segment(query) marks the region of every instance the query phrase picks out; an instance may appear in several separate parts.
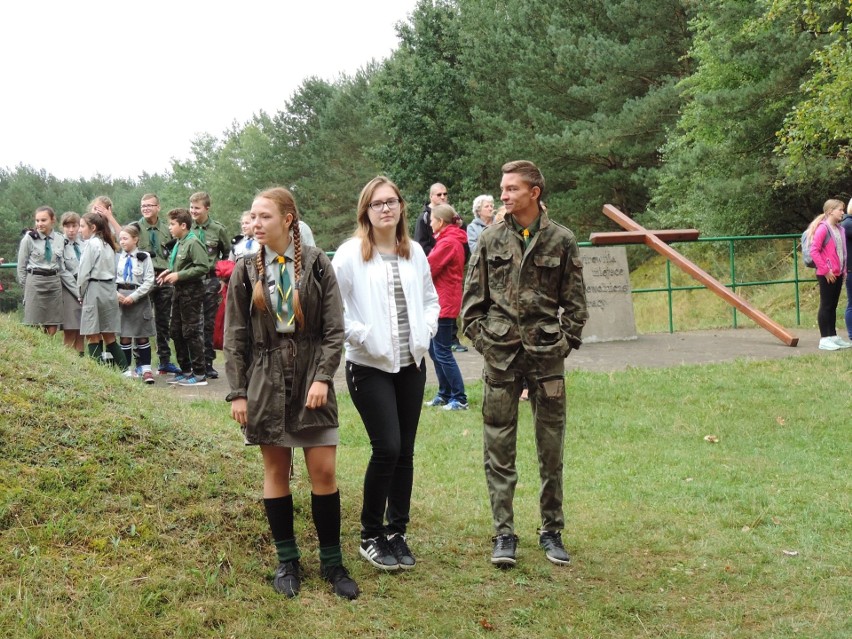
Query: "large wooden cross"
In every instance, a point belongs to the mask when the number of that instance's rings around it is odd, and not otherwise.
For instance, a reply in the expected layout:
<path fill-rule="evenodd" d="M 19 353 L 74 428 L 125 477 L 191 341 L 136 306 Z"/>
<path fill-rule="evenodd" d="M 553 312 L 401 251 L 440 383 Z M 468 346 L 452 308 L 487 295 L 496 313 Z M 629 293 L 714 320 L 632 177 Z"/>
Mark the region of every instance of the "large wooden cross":
<path fill-rule="evenodd" d="M 700 231 L 693 229 L 653 231 L 644 228 L 612 205 L 606 204 L 603 208 L 603 213 L 627 231 L 623 232 L 591 233 L 590 240 L 593 245 L 603 245 L 643 243 L 668 259 L 679 268 L 703 284 L 715 294 L 739 310 L 788 346 L 797 346 L 798 338 L 788 332 L 766 315 L 752 306 L 746 301 L 734 293 L 702 269 L 669 246 L 666 242 L 696 240 Z"/>

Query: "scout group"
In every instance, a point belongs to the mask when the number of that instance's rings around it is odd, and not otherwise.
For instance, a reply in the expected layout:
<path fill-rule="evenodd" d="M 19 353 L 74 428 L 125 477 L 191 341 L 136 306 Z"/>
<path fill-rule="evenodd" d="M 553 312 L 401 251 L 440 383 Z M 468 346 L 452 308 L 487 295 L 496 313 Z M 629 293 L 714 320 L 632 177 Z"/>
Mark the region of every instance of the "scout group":
<path fill-rule="evenodd" d="M 359 554 L 378 571 L 414 570 L 416 561 L 407 539 L 413 482 L 415 438 L 422 409 L 467 410 L 467 397 L 453 351 L 464 350 L 455 337 L 457 323 L 484 361 L 483 432 L 485 473 L 493 519 L 491 564 L 504 569 L 516 565 L 518 543 L 512 502 L 518 478 L 515 463 L 519 400 L 527 395 L 532 407 L 541 483 L 538 543 L 548 561 L 562 567 L 571 561 L 563 545 L 563 449 L 566 412 L 564 358 L 581 344 L 581 333 L 588 316 L 578 246 L 572 231 L 550 220 L 542 200 L 546 181 L 534 163 L 520 159 L 502 166 L 500 212 L 489 195 L 478 196 L 473 205 L 474 220 L 466 226 L 448 200 L 447 188 L 436 182 L 409 238 L 406 202 L 396 184 L 382 175 L 369 181 L 359 195 L 354 236 L 337 248 L 332 259 L 316 246 L 289 190 L 277 187 L 260 192 L 241 220 L 242 234 L 232 239 L 209 214 L 210 198 L 205 192 L 191 195 L 189 209 L 177 208 L 162 216 L 156 194 L 141 197 L 142 219 L 122 227 L 116 221 L 109 198 L 96 198 L 82 217 L 68 212 L 59 219 L 64 235 L 54 231 L 55 212 L 46 206 L 36 209 L 34 228 L 24 231 L 18 255 L 18 278 L 24 288 L 24 322 L 53 335 L 61 326 L 66 344 L 149 384 L 154 384 L 150 337 L 155 334 L 159 373 L 178 386 L 198 386 L 216 378 L 214 339 L 220 292 L 225 293 L 222 339 L 232 418 L 240 424 L 245 444 L 259 446 L 264 466 L 263 502 L 278 559 L 271 583 L 277 592 L 293 598 L 301 591 L 301 556 L 295 535 L 290 477 L 293 449 L 303 449 L 311 490 L 311 512 L 319 543 L 320 574 L 338 596 L 352 600 L 361 593 L 344 566 L 341 548 L 341 501 L 336 479 L 336 450 L 339 440 L 337 405 L 333 380 L 343 356 L 347 388 L 370 439 L 372 452 L 364 477 Z M 437 396 L 424 402 L 427 352 L 434 363 L 439 385 Z M 174 341 L 175 364 L 168 340 Z"/>

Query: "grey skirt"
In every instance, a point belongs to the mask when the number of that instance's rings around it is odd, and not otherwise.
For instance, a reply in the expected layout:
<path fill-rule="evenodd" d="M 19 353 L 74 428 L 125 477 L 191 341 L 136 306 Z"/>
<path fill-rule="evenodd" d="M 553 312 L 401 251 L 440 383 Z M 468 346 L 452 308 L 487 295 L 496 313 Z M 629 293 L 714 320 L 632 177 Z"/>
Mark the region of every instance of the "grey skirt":
<path fill-rule="evenodd" d="M 121 337 L 134 338 L 147 338 L 156 334 L 156 328 L 150 298 L 146 296 L 133 304 L 128 306 L 120 305 L 121 322 L 120 333 Z"/>
<path fill-rule="evenodd" d="M 279 434 L 274 440 L 262 441 L 262 437 L 254 436 L 255 441 L 250 441 L 245 428 L 243 428 L 244 443 L 247 445 L 271 445 L 289 448 L 308 448 L 320 446 L 337 446 L 339 443 L 339 428 L 329 427 L 312 428 L 304 429 L 295 433 L 284 432 Z"/>
<path fill-rule="evenodd" d="M 62 330 L 79 330 L 81 323 L 81 316 L 82 308 L 76 297 L 63 286 L 62 289 Z"/>
<path fill-rule="evenodd" d="M 24 294 L 24 316 L 23 323 L 30 326 L 49 325 L 62 325 L 63 317 L 62 285 L 59 275 L 38 275 L 30 273 L 26 278 Z"/>
<path fill-rule="evenodd" d="M 80 331 L 81 335 L 93 335 L 101 333 L 111 333 L 118 334 L 120 329 L 120 315 L 115 281 L 102 282 L 90 280 L 83 300 Z"/>

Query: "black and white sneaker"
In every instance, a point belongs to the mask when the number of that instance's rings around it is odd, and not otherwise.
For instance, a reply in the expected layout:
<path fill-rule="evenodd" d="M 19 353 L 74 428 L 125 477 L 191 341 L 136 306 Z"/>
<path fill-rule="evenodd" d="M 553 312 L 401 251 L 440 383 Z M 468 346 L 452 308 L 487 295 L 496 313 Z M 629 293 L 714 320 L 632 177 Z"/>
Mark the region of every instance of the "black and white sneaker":
<path fill-rule="evenodd" d="M 511 534 L 501 534 L 492 538 L 493 546 L 491 559 L 491 563 L 497 567 L 506 568 L 514 566 L 516 562 L 515 554 L 518 543 L 518 539 L 517 535 Z"/>
<path fill-rule="evenodd" d="M 401 569 L 407 570 L 415 567 L 416 561 L 407 543 L 405 535 L 401 533 L 394 533 L 387 537 L 388 545 L 393 555 L 396 559 Z"/>
<path fill-rule="evenodd" d="M 383 536 L 364 539 L 360 542 L 359 550 L 360 555 L 376 568 L 386 571 L 394 571 L 399 569 L 400 565 L 389 546 L 387 539 Z"/>
<path fill-rule="evenodd" d="M 561 538 L 561 533 L 558 531 L 544 531 L 540 533 L 539 542 L 540 546 L 544 549 L 546 557 L 548 560 L 556 565 L 568 565 L 570 562 L 570 557 L 563 545 Z"/>

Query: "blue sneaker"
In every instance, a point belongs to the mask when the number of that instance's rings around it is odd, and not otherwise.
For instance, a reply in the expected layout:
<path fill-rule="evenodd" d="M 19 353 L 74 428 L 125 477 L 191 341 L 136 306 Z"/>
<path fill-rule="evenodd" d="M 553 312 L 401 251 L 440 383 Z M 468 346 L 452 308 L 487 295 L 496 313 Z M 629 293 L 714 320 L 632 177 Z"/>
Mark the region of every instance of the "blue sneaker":
<path fill-rule="evenodd" d="M 180 386 L 204 386 L 209 385 L 205 376 L 197 377 L 194 375 L 190 375 L 183 380 L 177 383 Z"/>
<path fill-rule="evenodd" d="M 171 379 L 166 382 L 169 384 L 177 384 L 184 381 L 193 374 L 189 373 L 178 373 Z"/>
<path fill-rule="evenodd" d="M 451 411 L 468 410 L 469 405 L 465 402 L 460 402 L 456 400 L 451 400 L 447 404 L 443 406 L 443 410 Z"/>
<path fill-rule="evenodd" d="M 169 362 L 165 364 L 160 364 L 158 367 L 158 375 L 175 374 L 182 374 L 180 368 L 174 364 Z"/>
<path fill-rule="evenodd" d="M 425 406 L 430 407 L 437 407 L 444 406 L 448 403 L 444 399 L 439 396 L 435 396 L 432 400 L 424 403 Z"/>
<path fill-rule="evenodd" d="M 459 352 L 461 353 L 468 352 L 469 349 L 465 346 L 459 343 L 456 343 L 451 345 L 451 351 L 454 352 Z"/>

